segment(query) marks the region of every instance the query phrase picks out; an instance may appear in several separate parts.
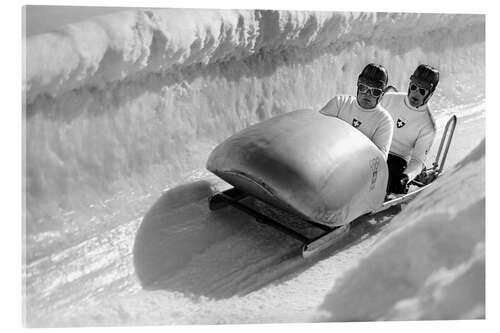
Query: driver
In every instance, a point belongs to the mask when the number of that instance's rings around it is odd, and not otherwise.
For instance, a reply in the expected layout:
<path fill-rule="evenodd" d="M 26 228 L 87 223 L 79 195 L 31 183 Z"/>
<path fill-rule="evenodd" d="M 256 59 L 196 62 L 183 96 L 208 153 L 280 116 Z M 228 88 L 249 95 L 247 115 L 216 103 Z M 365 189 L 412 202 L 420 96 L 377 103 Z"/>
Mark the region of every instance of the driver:
<path fill-rule="evenodd" d="M 382 152 L 387 160 L 387 158 L 393 135 L 394 122 L 390 115 L 380 104 L 386 88 L 388 80 L 388 75 L 386 69 L 380 65 L 371 63 L 366 66 L 358 77 L 356 97 L 347 95 L 338 95 L 332 98 L 320 111 L 323 114 L 340 118 L 359 130 L 373 142 Z"/>
<path fill-rule="evenodd" d="M 424 167 L 425 159 L 436 135 L 436 126 L 428 102 L 436 88 L 439 81 L 439 70 L 428 65 L 421 64 L 416 69 L 410 79 L 407 93 L 386 93 L 382 104 L 391 115 L 396 125 L 394 129 L 394 135 L 388 158 L 389 177 L 388 186 L 388 191 L 396 194 L 408 192 L 408 183 L 416 177 Z"/>

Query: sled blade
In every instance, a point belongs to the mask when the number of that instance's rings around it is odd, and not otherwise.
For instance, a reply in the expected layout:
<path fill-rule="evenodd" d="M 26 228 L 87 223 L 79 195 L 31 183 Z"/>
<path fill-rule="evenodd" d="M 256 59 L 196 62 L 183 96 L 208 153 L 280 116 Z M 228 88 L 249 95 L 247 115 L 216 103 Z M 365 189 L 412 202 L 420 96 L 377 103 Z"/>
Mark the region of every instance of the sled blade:
<path fill-rule="evenodd" d="M 388 209 L 394 206 L 402 204 L 412 199 L 419 193 L 423 190 L 431 185 L 433 183 L 417 188 L 417 189 L 411 192 L 395 198 L 384 202 L 380 207 L 371 212 L 371 214 L 374 214 Z"/>
<path fill-rule="evenodd" d="M 209 197 L 209 209 L 212 211 L 218 210 L 230 206 L 226 198 L 228 197 L 233 200 L 238 201 L 248 196 L 248 194 L 234 187 L 219 193 L 217 193 Z"/>
<path fill-rule="evenodd" d="M 302 258 L 308 258 L 335 244 L 337 242 L 344 238 L 348 233 L 350 229 L 350 224 L 345 224 L 347 225 L 340 226 L 308 243 L 302 246 Z"/>
<path fill-rule="evenodd" d="M 218 200 L 225 200 L 226 204 L 231 206 L 242 212 L 246 213 L 250 216 L 254 217 L 256 222 L 267 225 L 300 241 L 304 243 L 310 242 L 310 239 L 293 229 L 257 211 L 253 208 L 242 203 L 234 199 L 223 193 L 218 193 L 219 196 Z"/>

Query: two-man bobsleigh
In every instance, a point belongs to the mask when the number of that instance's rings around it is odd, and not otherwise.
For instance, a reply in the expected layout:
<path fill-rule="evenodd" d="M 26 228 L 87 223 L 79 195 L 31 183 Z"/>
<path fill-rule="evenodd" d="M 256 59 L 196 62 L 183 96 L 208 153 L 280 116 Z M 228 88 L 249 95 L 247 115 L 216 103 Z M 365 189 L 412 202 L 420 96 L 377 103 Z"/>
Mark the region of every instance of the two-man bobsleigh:
<path fill-rule="evenodd" d="M 298 110 L 269 119 L 245 129 L 225 140 L 214 149 L 207 162 L 207 169 L 235 187 L 216 194 L 209 199 L 209 209 L 214 210 L 230 205 L 255 217 L 256 221 L 270 225 L 303 242 L 302 255 L 306 257 L 333 244 L 338 238 L 347 233 L 351 222 L 362 215 L 378 212 L 411 199 L 434 180 L 442 171 L 456 124 L 456 116 L 452 117 L 447 123 L 434 164 L 417 180 L 409 193 L 386 200 L 388 169 L 383 153 L 366 136 L 345 121 L 310 110 Z M 283 224 L 266 216 L 239 200 L 251 196 L 279 209 L 284 210 L 323 230 L 323 234 L 313 239 L 308 238 Z"/>

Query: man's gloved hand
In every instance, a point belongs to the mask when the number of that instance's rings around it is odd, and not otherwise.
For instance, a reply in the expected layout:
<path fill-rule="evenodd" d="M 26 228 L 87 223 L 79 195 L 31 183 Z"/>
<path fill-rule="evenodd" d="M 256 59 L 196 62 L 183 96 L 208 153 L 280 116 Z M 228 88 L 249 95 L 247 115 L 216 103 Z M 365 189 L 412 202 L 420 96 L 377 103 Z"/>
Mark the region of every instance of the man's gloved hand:
<path fill-rule="evenodd" d="M 414 180 L 417 184 L 420 183 L 424 185 L 430 184 L 432 182 L 437 178 L 439 174 L 437 170 L 435 168 L 429 169 L 428 169 L 424 167 L 420 174 L 416 176 Z"/>
<path fill-rule="evenodd" d="M 398 181 L 395 182 L 394 187 L 394 193 L 400 194 L 404 194 L 408 193 L 408 189 L 409 187 L 408 182 L 409 184 L 409 179 L 408 175 L 404 174 L 401 174 Z"/>

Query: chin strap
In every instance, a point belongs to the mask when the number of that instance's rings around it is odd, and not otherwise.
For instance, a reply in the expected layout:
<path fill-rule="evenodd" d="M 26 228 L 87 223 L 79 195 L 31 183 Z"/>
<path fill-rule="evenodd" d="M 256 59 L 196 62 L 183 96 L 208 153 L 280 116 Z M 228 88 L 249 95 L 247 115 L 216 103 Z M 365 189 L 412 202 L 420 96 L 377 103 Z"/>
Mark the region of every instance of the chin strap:
<path fill-rule="evenodd" d="M 430 92 L 429 92 L 427 96 L 424 98 L 422 106 L 423 105 L 427 104 L 428 101 L 433 94 L 433 91 L 432 91 Z"/>

